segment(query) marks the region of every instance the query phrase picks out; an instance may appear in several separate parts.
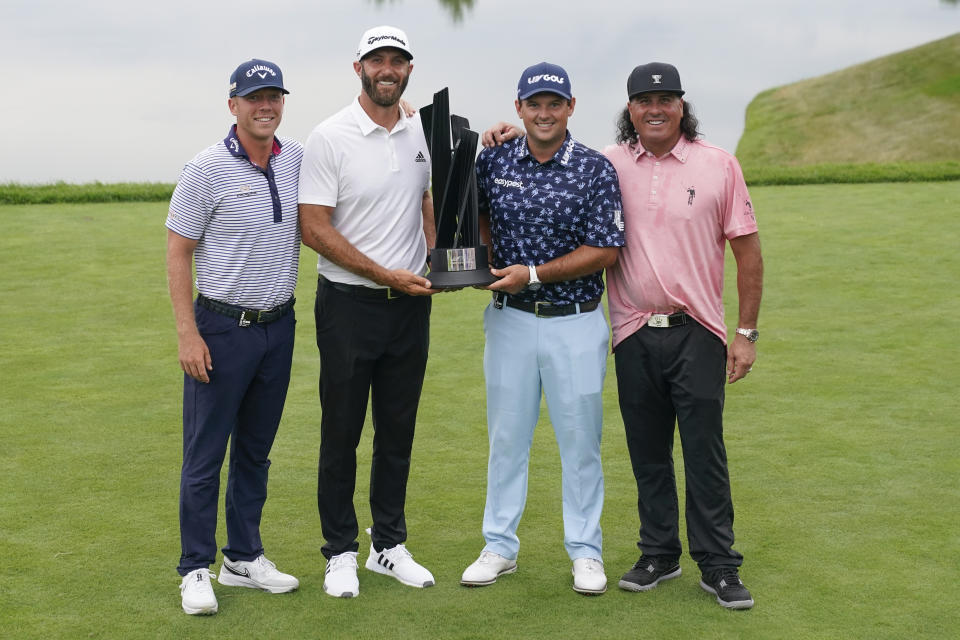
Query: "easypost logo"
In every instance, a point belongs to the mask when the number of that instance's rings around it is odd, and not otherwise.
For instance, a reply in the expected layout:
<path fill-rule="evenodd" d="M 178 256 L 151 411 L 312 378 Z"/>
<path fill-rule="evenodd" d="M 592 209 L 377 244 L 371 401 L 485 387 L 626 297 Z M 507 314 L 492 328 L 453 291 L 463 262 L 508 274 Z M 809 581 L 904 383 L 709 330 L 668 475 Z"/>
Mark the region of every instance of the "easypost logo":
<path fill-rule="evenodd" d="M 533 76 L 527 78 L 528 84 L 538 84 L 541 80 L 545 82 L 552 82 L 561 85 L 565 84 L 565 78 L 552 74 L 541 74 Z"/>
<path fill-rule="evenodd" d="M 516 188 L 523 189 L 523 185 L 521 181 L 517 181 L 509 180 L 502 178 L 494 178 L 494 183 L 501 186 L 508 187 L 512 187 Z"/>
<path fill-rule="evenodd" d="M 271 68 L 267 67 L 263 65 L 256 65 L 248 70 L 245 75 L 248 78 L 252 77 L 254 74 L 258 75 L 261 79 L 265 79 L 267 75 L 272 75 L 270 76 L 276 77 L 276 72 Z"/>

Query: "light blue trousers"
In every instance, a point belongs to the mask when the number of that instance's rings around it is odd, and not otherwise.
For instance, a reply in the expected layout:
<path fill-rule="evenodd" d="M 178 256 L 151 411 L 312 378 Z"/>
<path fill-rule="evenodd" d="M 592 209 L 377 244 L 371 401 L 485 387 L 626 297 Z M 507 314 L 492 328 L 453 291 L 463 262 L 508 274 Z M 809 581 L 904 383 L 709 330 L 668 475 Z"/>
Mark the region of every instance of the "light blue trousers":
<path fill-rule="evenodd" d="M 516 531 L 526 503 L 529 453 L 539 415 L 541 392 L 545 395 L 561 458 L 564 544 L 571 560 L 582 558 L 602 559 L 602 535 L 600 525 L 604 487 L 600 452 L 602 423 L 602 388 L 605 375 L 609 333 L 602 306 L 590 312 L 555 318 L 538 318 L 534 314 L 507 307 L 496 309 L 491 303 L 484 312 L 485 337 L 484 368 L 486 382 L 489 449 L 487 491 L 483 525 L 485 549 L 514 560 L 518 556 L 519 542 Z"/>

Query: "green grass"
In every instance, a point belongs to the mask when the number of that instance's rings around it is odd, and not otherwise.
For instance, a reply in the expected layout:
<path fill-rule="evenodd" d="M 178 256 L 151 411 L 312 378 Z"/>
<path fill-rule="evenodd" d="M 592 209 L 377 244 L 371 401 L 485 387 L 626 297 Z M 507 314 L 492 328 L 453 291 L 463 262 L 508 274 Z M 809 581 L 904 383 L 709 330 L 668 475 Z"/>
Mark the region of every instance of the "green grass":
<path fill-rule="evenodd" d="M 828 163 L 796 166 L 768 165 L 744 165 L 743 170 L 748 186 L 758 186 L 816 184 L 841 184 L 903 182 L 927 182 L 960 180 L 960 161 L 944 161 L 940 162 L 833 164 Z"/>
<path fill-rule="evenodd" d="M 758 603 L 751 612 L 725 612 L 698 588 L 696 566 L 684 555 L 683 576 L 643 595 L 612 589 L 597 599 L 574 594 L 561 531 L 559 462 L 550 426 L 544 419 L 535 437 L 528 505 L 521 527 L 520 570 L 490 588 L 460 588 L 458 576 L 480 551 L 486 451 L 480 315 L 486 296 L 473 290 L 435 297 L 431 357 L 418 426 L 408 498 L 409 546 L 439 581 L 423 592 L 361 570 L 361 597 L 349 601 L 323 595 L 322 542 L 315 504 L 319 406 L 316 397 L 317 358 L 312 333 L 313 255 L 304 250 L 299 290 L 299 332 L 289 399 L 272 458 L 270 490 L 262 531 L 269 556 L 302 580 L 299 592 L 279 596 L 217 586 L 221 613 L 211 618 L 187 617 L 179 609 L 177 493 L 180 452 L 180 376 L 163 266 L 164 203 L 0 206 L 0 372 L 0 460 L 4 489 L 0 494 L 0 629 L 10 638 L 158 638 L 232 634 L 284 638 L 861 638 L 944 637 L 959 626 L 960 467 L 958 322 L 960 182 L 911 184 L 756 187 L 751 192 L 760 220 L 767 269 L 758 362 L 749 378 L 728 388 L 726 434 L 737 517 L 737 547 L 747 558 L 742 572 Z M 613 583 L 636 560 L 636 496 L 622 431 L 611 364 L 605 393 L 604 456 L 607 489 L 603 520 L 607 574 Z M 359 451 L 357 509 L 365 525 L 370 443 L 369 425 Z"/>
<path fill-rule="evenodd" d="M 152 202 L 169 201 L 175 185 L 166 183 L 96 183 L 74 184 L 61 181 L 56 183 L 40 184 L 0 183 L 0 204 L 35 204 L 125 202 Z"/>
<path fill-rule="evenodd" d="M 737 156 L 745 166 L 794 166 L 820 164 L 934 162 L 960 159 L 960 53 L 959 33 L 915 48 L 873 60 L 828 74 L 765 91 L 757 95 L 747 108 L 744 133 L 737 147 Z"/>

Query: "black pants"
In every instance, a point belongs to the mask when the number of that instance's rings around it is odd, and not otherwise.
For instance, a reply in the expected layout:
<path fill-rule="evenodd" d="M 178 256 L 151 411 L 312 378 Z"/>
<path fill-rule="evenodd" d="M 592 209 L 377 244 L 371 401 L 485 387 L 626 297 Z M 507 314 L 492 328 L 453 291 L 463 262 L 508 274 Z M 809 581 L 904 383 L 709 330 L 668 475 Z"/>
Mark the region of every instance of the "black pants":
<path fill-rule="evenodd" d="M 725 387 L 726 347 L 720 339 L 697 322 L 670 328 L 643 327 L 616 347 L 615 357 L 620 407 L 625 426 L 627 442 L 638 490 L 638 510 L 641 523 L 638 546 L 645 555 L 680 556 L 678 501 L 673 461 L 674 425 L 678 425 L 683 452 L 686 487 L 686 522 L 690 554 L 703 571 L 724 567 L 740 566 L 743 557 L 732 548 L 734 516 L 723 436 L 722 415 Z"/>
<path fill-rule="evenodd" d="M 404 509 L 416 415 L 428 356 L 431 298 L 405 296 L 389 300 L 360 297 L 335 289 L 322 276 L 318 281 L 315 309 L 317 340 L 321 364 L 319 392 L 322 411 L 318 479 L 318 508 L 325 541 L 322 552 L 326 559 L 347 551 L 358 551 L 358 524 L 353 502 L 356 480 L 356 453 L 365 419 L 368 397 L 372 398 L 372 415 L 374 431 L 369 500 L 373 523 L 372 538 L 376 549 L 390 548 L 407 540 Z"/>

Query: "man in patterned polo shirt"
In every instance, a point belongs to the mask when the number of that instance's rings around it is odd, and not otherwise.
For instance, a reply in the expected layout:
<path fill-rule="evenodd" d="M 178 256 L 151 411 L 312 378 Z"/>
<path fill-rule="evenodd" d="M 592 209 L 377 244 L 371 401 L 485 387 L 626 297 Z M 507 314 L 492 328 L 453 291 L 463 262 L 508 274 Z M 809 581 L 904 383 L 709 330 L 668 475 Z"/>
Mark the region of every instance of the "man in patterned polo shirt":
<path fill-rule="evenodd" d="M 283 112 L 285 90 L 280 69 L 271 62 L 254 59 L 239 65 L 230 78 L 228 107 L 237 120 L 224 139 L 201 152 L 184 167 L 171 200 L 168 217 L 167 267 L 170 293 L 177 327 L 179 359 L 184 375 L 183 412 L 183 457 L 180 488 L 181 574 L 182 609 L 189 614 L 214 614 L 219 607 L 209 579 L 217 576 L 207 569 L 215 560 L 220 470 L 230 441 L 230 465 L 225 499 L 227 538 L 219 580 L 222 585 L 256 588 L 273 593 L 290 592 L 299 586 L 297 578 L 280 572 L 264 555 L 259 526 L 266 495 L 270 451 L 281 417 L 290 376 L 295 327 L 293 294 L 297 278 L 300 239 L 297 211 L 297 181 L 303 148 L 293 139 L 275 137 Z M 195 260 L 198 297 L 193 301 L 192 264 Z"/>
<path fill-rule="evenodd" d="M 489 449 L 487 495 L 482 529 L 486 544 L 479 558 L 464 571 L 460 583 L 470 586 L 492 585 L 499 575 L 515 572 L 519 545 L 517 530 L 526 498 L 529 451 L 539 414 L 541 394 L 545 394 L 561 457 L 565 549 L 573 563 L 574 591 L 598 595 L 606 590 L 600 522 L 603 499 L 603 478 L 600 455 L 603 383 L 608 345 L 608 327 L 600 302 L 603 291 L 602 270 L 615 262 L 624 240 L 619 187 L 614 169 L 602 155 L 572 139 L 566 124 L 575 107 L 568 75 L 561 67 L 544 62 L 526 69 L 519 80 L 516 107 L 527 134 L 501 147 L 483 150 L 477 161 L 481 232 L 491 251 L 492 273 L 501 279 L 489 286 L 494 299 L 484 312 L 485 344 L 484 365 L 487 393 Z"/>

